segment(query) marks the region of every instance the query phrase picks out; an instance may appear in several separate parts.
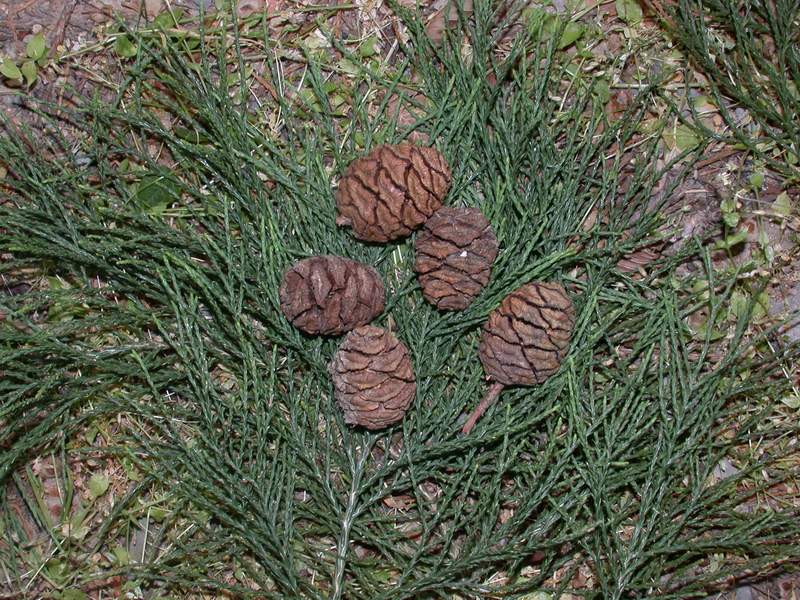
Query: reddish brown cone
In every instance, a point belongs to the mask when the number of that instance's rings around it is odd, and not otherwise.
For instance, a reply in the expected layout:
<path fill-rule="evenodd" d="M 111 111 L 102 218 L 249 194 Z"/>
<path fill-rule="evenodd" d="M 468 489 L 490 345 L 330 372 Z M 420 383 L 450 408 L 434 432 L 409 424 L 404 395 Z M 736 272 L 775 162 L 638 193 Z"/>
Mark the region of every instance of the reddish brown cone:
<path fill-rule="evenodd" d="M 344 412 L 345 423 L 362 426 L 373 430 L 387 427 L 401 420 L 413 400 L 416 390 L 415 379 L 407 348 L 391 332 L 368 324 L 352 331 L 346 335 L 329 367 L 333 380 L 336 400 Z"/>
<path fill-rule="evenodd" d="M 557 371 L 568 349 L 575 322 L 574 307 L 564 288 L 557 283 L 541 282 L 532 282 L 510 293 L 490 315 L 483 328 L 479 349 L 479 358 L 488 377 L 495 382 L 485 397 L 470 416 L 462 431 L 468 433 L 480 417 L 497 398 L 504 386 L 541 384 Z"/>
<path fill-rule="evenodd" d="M 440 207 L 450 185 L 451 179 L 450 170 L 443 156 L 433 148 L 421 147 L 408 144 L 379 146 L 367 155 L 352 162 L 340 181 L 336 196 L 337 212 L 336 224 L 352 227 L 353 233 L 359 239 L 374 242 L 384 242 L 406 236 L 423 223 Z"/>
<path fill-rule="evenodd" d="M 282 312 L 295 327 L 313 335 L 333 335 L 342 333 L 369 322 L 379 315 L 384 309 L 384 287 L 376 270 L 356 261 L 336 256 L 314 256 L 295 263 L 285 272 L 279 292 Z"/>
<path fill-rule="evenodd" d="M 424 229 L 418 234 L 415 245 L 415 269 L 419 274 L 419 280 L 424 296 L 430 303 L 443 310 L 461 310 L 466 309 L 489 281 L 492 265 L 498 253 L 497 240 L 487 219 L 478 208 L 464 208 L 442 207 L 426 223 Z"/>

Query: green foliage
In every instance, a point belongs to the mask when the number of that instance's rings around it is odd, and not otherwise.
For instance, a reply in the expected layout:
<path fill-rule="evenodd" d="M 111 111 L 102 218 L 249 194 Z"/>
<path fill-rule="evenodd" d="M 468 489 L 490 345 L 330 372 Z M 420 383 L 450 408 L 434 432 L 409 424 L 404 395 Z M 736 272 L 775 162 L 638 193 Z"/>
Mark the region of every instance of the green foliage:
<path fill-rule="evenodd" d="M 15 79 L 22 80 L 22 74 L 20 70 L 14 62 L 9 59 L 5 58 L 0 63 L 0 73 L 7 78 L 11 79 Z"/>
<path fill-rule="evenodd" d="M 563 103 L 557 95 L 568 64 L 555 37 L 523 36 L 507 59 L 496 57 L 488 8 L 476 2 L 475 23 L 433 49 L 415 17 L 404 15 L 414 38 L 397 70 L 386 75 L 364 68 L 344 107 L 331 107 L 324 71 L 312 57 L 304 80 L 317 108 L 310 119 L 288 92 L 273 100 L 282 120 L 277 130 L 259 126 L 248 115 L 249 81 L 229 78 L 229 69 L 245 70 L 235 35 L 205 35 L 200 58 L 178 45 L 129 34 L 140 59 L 114 105 L 89 99 L 57 114 L 70 127 L 30 131 L 0 138 L 9 202 L 0 207 L 0 247 L 13 254 L 0 273 L 37 268 L 71 284 L 2 298 L 0 329 L 0 420 L 5 426 L 0 478 L 5 482 L 22 462 L 100 416 L 136 418 L 122 445 L 107 449 L 139 483 L 130 497 L 156 484 L 174 494 L 185 534 L 151 540 L 143 563 L 123 546 L 108 543 L 110 568 L 123 568 L 134 584 L 163 586 L 177 593 L 209 589 L 239 597 L 365 599 L 503 596 L 565 590 L 578 563 L 593 566 L 597 598 L 697 596 L 735 572 L 764 572 L 777 562 L 800 559 L 800 521 L 794 508 L 747 504 L 767 485 L 755 476 L 767 469 L 777 482 L 787 427 L 771 420 L 772 399 L 788 395 L 781 367 L 799 358 L 796 346 L 766 354 L 743 335 L 753 305 L 737 304 L 736 322 L 716 343 L 711 326 L 696 340 L 686 318 L 705 310 L 710 324 L 726 320 L 735 277 L 716 275 L 699 240 L 655 262 L 646 277 L 634 279 L 615 267 L 622 255 L 647 242 L 662 223 L 659 209 L 679 180 L 654 199 L 654 188 L 665 173 L 652 170 L 654 147 L 635 143 L 636 128 L 651 96 L 646 88 L 622 120 L 608 124 L 589 87 Z M 413 131 L 428 135 L 453 166 L 454 184 L 446 203 L 482 207 L 502 245 L 490 285 L 468 311 L 441 314 L 424 302 L 415 282 L 411 241 L 384 246 L 362 244 L 335 226 L 331 178 L 377 140 L 404 141 Z M 347 427 L 335 405 L 326 368 L 338 340 L 304 337 L 281 317 L 277 292 L 283 270 L 296 258 L 317 253 L 341 254 L 376 266 L 387 284 L 387 310 L 377 323 L 392 327 L 411 350 L 419 395 L 401 426 L 373 434 Z M 486 388 L 476 353 L 479 326 L 509 291 L 535 278 L 562 280 L 573 292 L 579 315 L 572 348 L 560 372 L 540 387 L 508 389 L 469 436 L 460 435 L 460 421 Z M 705 261 L 704 285 L 697 292 L 679 282 L 675 269 L 691 257 Z M 141 209 L 154 198 L 145 192 L 167 175 L 176 185 L 156 188 L 180 219 Z M 402 127 L 388 108 L 391 94 L 423 116 Z M 265 32 L 267 79 L 281 83 L 280 59 Z M 44 568 L 64 586 L 70 579 L 58 558 Z M 55 304 L 76 308 L 68 319 L 42 319 Z M 156 146 L 176 164 L 169 173 L 146 149 Z M 723 460 L 736 465 L 736 473 L 721 479 L 714 471 Z M 641 153 L 621 186 L 632 145 Z M 605 217 L 585 231 L 585 218 L 594 211 Z M 471 60 L 461 58 L 462 36 L 472 44 Z M 549 578 L 564 566 L 568 574 L 558 584 Z M 717 556 L 717 571 L 699 569 Z M 369 105 L 376 88 L 387 96 Z M 187 135 L 164 123 L 181 123 Z"/>
<path fill-rule="evenodd" d="M 666 144 L 671 148 L 676 148 L 681 151 L 685 151 L 696 147 L 700 141 L 697 135 L 693 129 L 686 125 L 676 121 L 673 127 L 665 130 L 662 136 Z"/>
<path fill-rule="evenodd" d="M 130 39 L 127 35 L 121 35 L 115 40 L 114 49 L 117 55 L 122 58 L 131 58 L 136 56 L 138 51 L 137 47 Z"/>
<path fill-rule="evenodd" d="M 35 62 L 31 61 L 26 61 L 21 65 L 20 70 L 21 74 L 24 76 L 26 84 L 30 86 L 34 83 L 36 79 L 38 74 L 38 70 Z"/>
<path fill-rule="evenodd" d="M 795 210 L 792 206 L 789 196 L 786 192 L 781 192 L 776 198 L 772 206 L 772 210 L 778 215 L 785 218 L 791 216 Z"/>
<path fill-rule="evenodd" d="M 800 17 L 800 4 L 794 0 L 748 0 L 744 3 L 724 0 L 679 0 L 671 11 L 668 25 L 673 35 L 708 80 L 716 105 L 737 141 L 756 154 L 765 158 L 770 166 L 796 182 L 800 176 L 796 159 L 800 154 Z M 732 113 L 736 105 L 745 108 L 761 128 L 757 136 Z M 724 97 L 730 97 L 736 104 L 732 106 Z"/>
<path fill-rule="evenodd" d="M 107 476 L 100 474 L 93 474 L 90 479 L 88 485 L 91 494 L 93 498 L 97 498 L 103 495 L 108 489 L 110 483 Z"/>
<path fill-rule="evenodd" d="M 28 43 L 26 49 L 26 55 L 31 59 L 35 61 L 39 60 L 44 57 L 46 50 L 46 42 L 43 33 L 39 32 L 32 37 Z"/>
<path fill-rule="evenodd" d="M 586 26 L 580 23 L 564 19 L 548 12 L 543 9 L 536 6 L 530 6 L 524 10 L 523 15 L 526 19 L 530 30 L 541 40 L 546 41 L 553 37 L 558 36 L 557 49 L 563 49 L 572 45 L 582 37 L 586 32 Z"/>
<path fill-rule="evenodd" d="M 642 21 L 643 13 L 641 6 L 637 0 L 615 0 L 615 6 L 618 16 L 624 21 L 630 25 L 637 25 Z"/>
<path fill-rule="evenodd" d="M 172 174 L 162 168 L 159 172 L 145 174 L 136 186 L 136 190 L 134 196 L 134 200 L 138 203 L 147 211 L 156 214 L 163 212 L 169 205 L 180 200 L 180 187 L 179 183 Z"/>
<path fill-rule="evenodd" d="M 19 65 L 14 61 L 9 58 L 0 57 L 0 75 L 10 80 L 21 83 L 24 79 L 25 84 L 29 87 L 37 80 L 39 68 L 46 66 L 48 62 L 46 41 L 44 37 L 43 33 L 39 32 L 31 37 L 26 47 L 26 55 L 28 60 L 21 61 Z"/>

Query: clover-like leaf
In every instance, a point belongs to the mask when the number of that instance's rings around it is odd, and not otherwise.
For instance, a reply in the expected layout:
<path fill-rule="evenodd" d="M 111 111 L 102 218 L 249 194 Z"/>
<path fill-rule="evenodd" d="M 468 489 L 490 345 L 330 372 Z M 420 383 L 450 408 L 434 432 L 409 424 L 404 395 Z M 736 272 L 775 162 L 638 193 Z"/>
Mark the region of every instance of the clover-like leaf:
<path fill-rule="evenodd" d="M 9 79 L 16 80 L 22 80 L 23 74 L 14 62 L 9 59 L 5 58 L 0 63 L 0 74 Z"/>
<path fill-rule="evenodd" d="M 32 37 L 29 41 L 26 48 L 26 54 L 31 60 L 35 61 L 44 57 L 46 50 L 46 41 L 42 32 L 39 32 Z"/>
<path fill-rule="evenodd" d="M 90 479 L 88 483 L 90 493 L 92 497 L 96 499 L 106 493 L 110 483 L 107 476 L 100 474 L 95 474 Z"/>
<path fill-rule="evenodd" d="M 120 36 L 116 41 L 114 49 L 118 56 L 125 58 L 131 58 L 137 55 L 138 49 L 136 45 L 126 36 Z"/>
<path fill-rule="evenodd" d="M 38 73 L 38 68 L 35 62 L 31 60 L 24 62 L 20 68 L 20 70 L 24 77 L 27 85 L 30 86 L 36 81 Z"/>

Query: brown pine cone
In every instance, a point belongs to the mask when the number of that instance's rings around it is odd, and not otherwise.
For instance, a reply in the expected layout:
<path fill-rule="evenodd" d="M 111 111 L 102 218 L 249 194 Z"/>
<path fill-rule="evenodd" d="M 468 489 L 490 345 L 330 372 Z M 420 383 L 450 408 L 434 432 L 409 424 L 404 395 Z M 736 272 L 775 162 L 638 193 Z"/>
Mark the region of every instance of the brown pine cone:
<path fill-rule="evenodd" d="M 297 262 L 285 272 L 279 292 L 282 312 L 295 327 L 313 335 L 333 335 L 342 333 L 370 322 L 384 310 L 384 288 L 379 275 L 373 268 L 353 260 L 336 256 L 314 256 Z"/>
<path fill-rule="evenodd" d="M 443 156 L 436 149 L 406 144 L 381 146 L 350 164 L 340 182 L 336 196 L 338 225 L 351 226 L 356 237 L 365 241 L 384 242 L 406 236 L 423 223 L 440 207 L 451 183 L 451 172 Z"/>
<path fill-rule="evenodd" d="M 498 244 L 489 222 L 478 208 L 465 208 L 443 207 L 433 214 L 417 237 L 415 245 L 416 254 L 415 269 L 418 273 L 424 297 L 432 304 L 443 310 L 461 310 L 466 309 L 489 281 L 492 265 L 498 253 Z"/>
<path fill-rule="evenodd" d="M 533 282 L 514 291 L 505 298 L 497 309 L 491 313 L 483 329 L 479 350 L 479 357 L 486 373 L 493 380 L 505 385 L 525 385 L 540 384 L 557 371 L 569 345 L 575 321 L 574 307 L 564 288 L 557 283 Z"/>
<path fill-rule="evenodd" d="M 368 324 L 352 331 L 346 335 L 329 367 L 334 383 L 336 401 L 344 411 L 345 423 L 363 426 L 369 429 L 380 429 L 400 421 L 413 400 L 416 390 L 415 378 L 407 349 L 391 332 Z"/>
<path fill-rule="evenodd" d="M 479 358 L 487 375 L 494 381 L 484 397 L 465 422 L 461 432 L 468 434 L 479 419 L 497 399 L 506 385 L 527 385 L 540 384 L 557 371 L 569 345 L 575 321 L 574 307 L 564 288 L 560 284 L 544 282 L 533 282 L 519 288 L 507 296 L 490 315 L 483 328 L 479 349 Z"/>

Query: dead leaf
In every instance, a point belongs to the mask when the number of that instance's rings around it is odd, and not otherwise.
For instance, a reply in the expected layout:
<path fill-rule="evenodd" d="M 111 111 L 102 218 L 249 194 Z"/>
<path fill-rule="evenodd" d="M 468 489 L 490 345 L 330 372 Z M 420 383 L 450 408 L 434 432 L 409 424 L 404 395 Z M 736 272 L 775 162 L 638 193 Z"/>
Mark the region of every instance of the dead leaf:
<path fill-rule="evenodd" d="M 247 17 L 258 12 L 263 12 L 267 4 L 266 0 L 240 0 L 238 4 L 237 11 L 239 17 Z"/>
<path fill-rule="evenodd" d="M 642 248 L 624 256 L 617 264 L 617 268 L 621 271 L 626 272 L 638 272 L 650 263 L 659 258 L 660 254 L 656 249 L 650 248 Z"/>
<path fill-rule="evenodd" d="M 383 500 L 384 504 L 390 508 L 397 510 L 404 511 L 408 510 L 414 503 L 413 498 L 407 495 L 400 495 L 398 496 L 388 496 Z"/>
<path fill-rule="evenodd" d="M 147 16 L 150 17 L 154 17 L 162 12 L 165 8 L 163 0 L 144 0 L 144 4 Z"/>
<path fill-rule="evenodd" d="M 454 27 L 458 24 L 458 12 L 454 3 L 450 2 L 432 15 L 426 26 L 426 32 L 430 40 L 436 45 L 440 44 L 443 38 L 445 30 Z M 472 0 L 464 0 L 462 10 L 465 16 L 470 16 L 473 11 L 473 5 Z"/>

